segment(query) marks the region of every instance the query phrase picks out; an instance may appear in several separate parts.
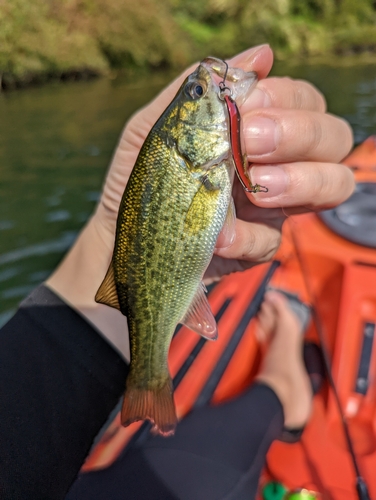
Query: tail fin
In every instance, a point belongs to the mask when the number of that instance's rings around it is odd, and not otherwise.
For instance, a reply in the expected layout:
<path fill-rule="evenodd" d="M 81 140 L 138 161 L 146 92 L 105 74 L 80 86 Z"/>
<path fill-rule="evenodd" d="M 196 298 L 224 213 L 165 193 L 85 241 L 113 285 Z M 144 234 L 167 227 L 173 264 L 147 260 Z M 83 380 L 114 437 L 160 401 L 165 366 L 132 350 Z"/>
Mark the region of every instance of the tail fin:
<path fill-rule="evenodd" d="M 149 419 L 153 424 L 156 431 L 162 435 L 166 436 L 174 434 L 177 421 L 172 390 L 171 380 L 167 380 L 165 384 L 160 388 L 156 389 L 145 389 L 129 387 L 126 391 L 124 397 L 121 414 L 121 421 L 123 426 L 127 426 L 133 422 L 140 420 Z"/>

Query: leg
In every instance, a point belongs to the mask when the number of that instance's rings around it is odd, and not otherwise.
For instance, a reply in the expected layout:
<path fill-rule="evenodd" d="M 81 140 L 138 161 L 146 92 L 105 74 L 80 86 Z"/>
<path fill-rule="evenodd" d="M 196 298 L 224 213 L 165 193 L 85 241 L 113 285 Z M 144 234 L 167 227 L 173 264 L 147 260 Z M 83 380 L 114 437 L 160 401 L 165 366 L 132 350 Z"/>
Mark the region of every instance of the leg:
<path fill-rule="evenodd" d="M 70 490 L 66 500 L 100 500 L 104 498 L 138 500 L 244 500 L 254 498 L 267 451 L 273 440 L 280 436 L 283 426 L 283 412 L 281 404 L 272 389 L 262 384 L 254 384 L 246 393 L 230 402 L 216 407 L 207 407 L 193 412 L 181 421 L 174 436 L 167 438 L 157 436 L 150 439 L 139 448 L 134 448 L 123 456 L 108 469 L 81 475 Z"/>
<path fill-rule="evenodd" d="M 145 445 L 142 452 L 150 465 L 161 479 L 180 500 L 191 500 L 232 499 L 237 500 L 253 498 L 256 493 L 259 478 L 266 454 L 272 442 L 281 435 L 283 424 L 283 409 L 274 391 L 264 384 L 254 384 L 248 391 L 238 398 L 220 406 L 204 408 L 191 413 L 181 422 L 174 437 L 168 440 L 158 437 L 154 438 Z"/>

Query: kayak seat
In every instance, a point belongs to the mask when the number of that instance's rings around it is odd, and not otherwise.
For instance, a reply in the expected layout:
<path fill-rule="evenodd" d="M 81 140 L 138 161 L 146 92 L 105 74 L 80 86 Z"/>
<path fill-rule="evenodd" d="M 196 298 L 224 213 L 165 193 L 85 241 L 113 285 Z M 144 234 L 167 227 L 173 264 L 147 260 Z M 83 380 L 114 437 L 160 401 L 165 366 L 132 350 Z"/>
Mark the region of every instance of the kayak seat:
<path fill-rule="evenodd" d="M 336 234 L 347 240 L 356 244 L 376 249 L 376 182 L 362 182 L 357 184 L 354 192 L 350 198 L 340 205 L 332 209 L 320 212 L 318 216 L 325 225 Z"/>

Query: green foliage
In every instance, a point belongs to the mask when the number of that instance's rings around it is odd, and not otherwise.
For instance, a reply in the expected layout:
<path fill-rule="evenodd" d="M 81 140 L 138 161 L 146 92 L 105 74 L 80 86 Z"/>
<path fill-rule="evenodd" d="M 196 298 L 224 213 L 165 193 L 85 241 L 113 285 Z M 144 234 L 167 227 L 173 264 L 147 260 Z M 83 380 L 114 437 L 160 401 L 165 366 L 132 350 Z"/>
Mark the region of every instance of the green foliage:
<path fill-rule="evenodd" d="M 90 12 L 87 21 L 91 26 L 90 30 L 112 68 L 126 67 L 130 65 L 139 67 L 148 66 L 157 67 L 163 65 L 173 65 L 186 64 L 189 58 L 185 55 L 189 48 L 184 40 L 180 40 L 179 31 L 176 23 L 170 12 L 165 5 L 157 0 L 86 0 L 83 11 L 85 15 Z"/>
<path fill-rule="evenodd" d="M 24 0 L 0 0 L 0 72 L 3 76 L 3 81 L 9 84 L 18 80 L 28 81 L 29 79 L 42 78 L 49 74 L 57 74 L 69 71 L 90 71 L 103 73 L 108 70 L 108 64 L 96 43 L 83 33 L 76 29 L 72 29 L 70 25 L 54 11 L 52 2 L 41 0 L 33 0 L 29 2 Z"/>
<path fill-rule="evenodd" d="M 370 33 L 372 41 L 376 17 L 374 2 L 370 0 L 295 0 L 264 0 L 261 5 L 257 0 L 194 0 L 188 2 L 181 0 L 169 0 L 173 13 L 183 31 L 188 35 L 196 53 L 200 56 L 210 53 L 225 57 L 253 45 L 268 43 L 272 46 L 277 58 L 318 56 L 344 52 L 374 49 L 374 43 L 367 43 L 367 37 L 361 33 Z"/>
<path fill-rule="evenodd" d="M 362 27 L 356 26 L 350 29 L 344 28 L 335 33 L 334 40 L 334 48 L 335 52 L 342 54 L 357 53 L 365 50 L 376 51 L 376 26 L 368 26 Z"/>
<path fill-rule="evenodd" d="M 191 59 L 184 54 L 189 53 L 189 47 L 179 35 L 178 26 L 169 10 L 156 0 L 67 0 L 0 0 L 0 74 L 4 86 L 10 86 L 15 83 L 72 73 L 82 73 L 105 74 L 112 68 L 125 67 L 152 67 L 164 65 L 174 66 L 186 63 Z"/>
<path fill-rule="evenodd" d="M 183 66 L 208 54 L 225 57 L 256 44 L 269 43 L 279 59 L 290 57 L 302 57 L 376 49 L 376 6 L 372 0 L 265 0 L 261 3 L 256 0 L 30 0 L 0 0 L 0 81 L 5 86 L 37 79 L 72 74 L 105 74 L 115 69 L 156 68 Z"/>

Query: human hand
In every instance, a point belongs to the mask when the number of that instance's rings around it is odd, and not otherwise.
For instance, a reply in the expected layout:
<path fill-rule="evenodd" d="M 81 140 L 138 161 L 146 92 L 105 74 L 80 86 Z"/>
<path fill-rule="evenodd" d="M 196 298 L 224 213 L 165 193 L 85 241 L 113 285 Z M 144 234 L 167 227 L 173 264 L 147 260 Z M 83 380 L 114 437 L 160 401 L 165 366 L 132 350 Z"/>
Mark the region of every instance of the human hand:
<path fill-rule="evenodd" d="M 327 113 L 325 99 L 317 89 L 307 82 L 281 78 L 265 78 L 271 69 L 273 57 L 271 49 L 267 46 L 260 46 L 238 55 L 229 61 L 230 66 L 256 71 L 260 79 L 256 88 L 241 108 L 243 130 L 252 183 L 268 186 L 268 193 L 245 194 L 236 177 L 233 192 L 237 216 L 234 239 L 231 245 L 225 248 L 218 248 L 206 275 L 206 279 L 218 279 L 223 275 L 271 259 L 279 247 L 282 224 L 287 215 L 332 207 L 342 202 L 352 193 L 354 186 L 353 175 L 348 168 L 339 163 L 352 148 L 352 133 L 348 124 L 343 120 Z M 126 126 L 113 159 L 95 218 L 108 243 L 108 250 L 112 253 L 118 208 L 125 187 L 141 146 L 151 128 L 172 99 L 186 76 L 193 71 L 193 66 L 168 87 L 150 104 L 133 116 Z"/>
<path fill-rule="evenodd" d="M 261 80 L 241 109 L 246 150 L 249 162 L 253 164 L 250 171 L 253 184 L 267 185 L 268 194 L 259 193 L 246 195 L 235 177 L 233 192 L 237 215 L 234 240 L 230 246 L 217 248 L 205 279 L 218 279 L 224 274 L 242 269 L 270 259 L 278 248 L 283 220 L 289 214 L 330 207 L 342 202 L 351 194 L 354 184 L 352 173 L 348 168 L 337 163 L 350 151 L 352 144 L 351 130 L 346 122 L 325 112 L 325 99 L 310 83 L 282 78 L 266 78 L 272 66 L 273 54 L 267 45 L 248 50 L 229 61 L 229 65 L 257 72 Z M 134 115 L 125 127 L 111 163 L 101 198 L 95 213 L 63 262 L 47 282 L 50 287 L 85 316 L 128 358 L 129 354 L 128 337 L 124 335 L 125 319 L 117 310 L 95 303 L 94 296 L 105 275 L 112 256 L 118 210 L 122 195 L 142 144 L 151 128 L 172 99 L 186 76 L 193 71 L 193 66 L 168 87 L 150 104 Z M 268 125 L 268 118 L 275 126 L 274 132 Z"/>

